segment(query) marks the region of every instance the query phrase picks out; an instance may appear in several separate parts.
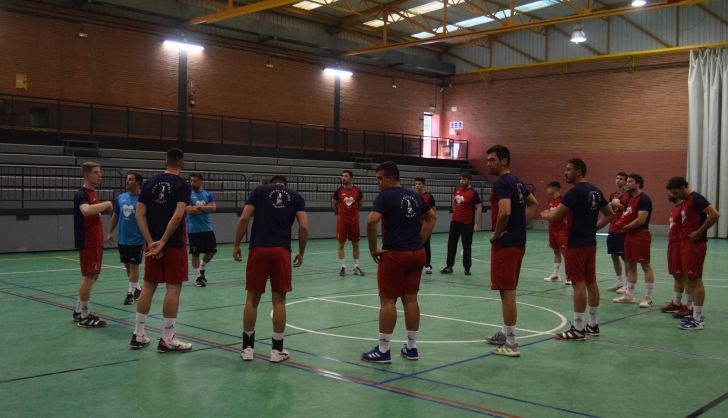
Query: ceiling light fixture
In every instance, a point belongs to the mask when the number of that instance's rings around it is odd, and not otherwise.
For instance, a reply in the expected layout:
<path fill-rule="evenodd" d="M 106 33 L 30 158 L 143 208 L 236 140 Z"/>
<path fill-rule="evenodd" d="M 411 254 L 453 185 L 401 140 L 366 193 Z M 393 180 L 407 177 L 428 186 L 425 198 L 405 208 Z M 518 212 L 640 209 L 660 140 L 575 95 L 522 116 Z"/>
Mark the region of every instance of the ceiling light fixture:
<path fill-rule="evenodd" d="M 324 74 L 331 75 L 338 77 L 349 77 L 353 75 L 354 74 L 350 71 L 341 69 L 341 68 L 326 67 L 324 70 Z"/>
<path fill-rule="evenodd" d="M 582 43 L 587 41 L 587 37 L 585 32 L 582 27 L 581 23 L 577 23 L 574 28 L 574 29 L 571 33 L 570 41 L 573 43 L 577 44 Z"/>
<path fill-rule="evenodd" d="M 631 2 L 631 6 L 634 7 L 642 7 L 646 5 L 647 1 L 645 0 L 634 0 Z"/>
<path fill-rule="evenodd" d="M 185 50 L 189 52 L 199 52 L 204 50 L 204 47 L 202 45 L 190 43 L 183 41 L 166 40 L 162 43 L 166 47 L 175 49 L 180 50 Z"/>

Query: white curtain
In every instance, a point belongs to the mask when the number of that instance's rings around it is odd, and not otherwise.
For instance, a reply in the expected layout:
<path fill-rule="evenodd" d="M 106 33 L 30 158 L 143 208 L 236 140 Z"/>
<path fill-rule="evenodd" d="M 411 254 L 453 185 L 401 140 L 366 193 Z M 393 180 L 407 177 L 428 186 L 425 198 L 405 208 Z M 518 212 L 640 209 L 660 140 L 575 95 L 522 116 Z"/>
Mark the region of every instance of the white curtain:
<path fill-rule="evenodd" d="M 691 50 L 688 84 L 689 106 L 687 179 L 692 188 L 703 195 L 722 212 L 718 224 L 708 232 L 710 237 L 728 238 L 728 49 Z"/>

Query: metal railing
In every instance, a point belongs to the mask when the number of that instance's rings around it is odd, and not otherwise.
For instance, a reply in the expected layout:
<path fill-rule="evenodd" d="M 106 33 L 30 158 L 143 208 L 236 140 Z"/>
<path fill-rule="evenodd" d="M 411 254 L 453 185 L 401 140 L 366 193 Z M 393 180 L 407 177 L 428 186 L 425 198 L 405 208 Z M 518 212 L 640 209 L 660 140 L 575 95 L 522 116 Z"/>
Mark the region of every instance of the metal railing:
<path fill-rule="evenodd" d="M 15 132 L 33 131 L 57 134 L 72 134 L 100 138 L 104 137 L 164 141 L 179 141 L 240 146 L 257 149 L 264 149 L 276 156 L 280 150 L 288 150 L 343 153 L 355 156 L 387 156 L 422 157 L 425 149 L 429 148 L 435 159 L 468 160 L 468 142 L 463 140 L 367 130 L 337 129 L 330 126 L 250 119 L 219 115 L 212 115 L 171 110 L 84 102 L 6 94 L 0 96 L 0 129 Z"/>

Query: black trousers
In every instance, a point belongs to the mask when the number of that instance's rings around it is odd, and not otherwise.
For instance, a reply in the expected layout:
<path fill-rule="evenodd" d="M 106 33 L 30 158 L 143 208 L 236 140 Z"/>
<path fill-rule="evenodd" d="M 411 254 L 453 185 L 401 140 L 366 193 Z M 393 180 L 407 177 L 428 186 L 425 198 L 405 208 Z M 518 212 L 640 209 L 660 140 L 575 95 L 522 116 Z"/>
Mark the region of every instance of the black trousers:
<path fill-rule="evenodd" d="M 431 251 L 430 242 L 431 238 L 428 238 L 426 242 L 424 243 L 424 247 L 426 255 L 426 260 L 425 267 L 432 267 L 431 264 Z"/>
<path fill-rule="evenodd" d="M 455 260 L 456 253 L 459 240 L 462 240 L 463 250 L 463 266 L 465 270 L 469 270 L 472 264 L 471 256 L 472 240 L 473 238 L 474 224 L 465 224 L 451 220 L 448 241 L 447 264 L 448 267 L 453 267 Z"/>

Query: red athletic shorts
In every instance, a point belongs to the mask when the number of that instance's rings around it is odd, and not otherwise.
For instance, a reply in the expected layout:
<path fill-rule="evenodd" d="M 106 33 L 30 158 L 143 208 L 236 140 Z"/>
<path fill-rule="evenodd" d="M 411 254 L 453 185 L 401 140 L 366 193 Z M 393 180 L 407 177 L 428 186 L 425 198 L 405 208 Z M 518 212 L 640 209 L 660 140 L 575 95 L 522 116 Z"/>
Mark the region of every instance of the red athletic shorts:
<path fill-rule="evenodd" d="M 650 254 L 651 234 L 649 230 L 642 228 L 630 231 L 625 234 L 624 257 L 625 261 L 630 262 L 635 262 L 639 263 L 646 262 L 650 262 Z"/>
<path fill-rule="evenodd" d="M 341 242 L 345 242 L 347 240 L 354 242 L 360 242 L 360 228 L 358 222 L 354 223 L 345 223 L 341 220 L 338 220 L 336 228 L 336 237 L 337 241 Z"/>
<path fill-rule="evenodd" d="M 265 293 L 266 283 L 270 277 L 271 291 L 278 293 L 286 293 L 292 290 L 292 271 L 291 253 L 287 249 L 280 247 L 257 247 L 249 249 L 246 271 L 246 290 L 260 294 Z"/>
<path fill-rule="evenodd" d="M 549 239 L 548 244 L 550 249 L 558 249 L 565 252 L 566 249 L 568 237 L 565 232 L 555 232 L 549 231 Z"/>
<path fill-rule="evenodd" d="M 573 248 L 568 248 L 565 253 L 565 266 L 566 276 L 573 282 L 581 282 L 589 284 L 596 282 L 596 246 Z"/>
<path fill-rule="evenodd" d="M 162 257 L 156 258 L 149 256 L 145 257 L 144 278 L 144 282 L 174 284 L 181 284 L 188 280 L 188 260 L 186 247 L 167 247 L 165 246 L 160 253 Z"/>
<path fill-rule="evenodd" d="M 681 244 L 681 241 L 668 241 L 667 250 L 667 259 L 668 271 L 670 275 L 675 276 L 682 276 Z"/>
<path fill-rule="evenodd" d="M 91 276 L 100 274 L 103 252 L 103 247 L 90 247 L 80 250 L 79 251 L 79 255 L 80 267 L 82 276 Z"/>
<path fill-rule="evenodd" d="M 425 264 L 425 249 L 420 249 L 413 251 L 385 251 L 382 256 L 378 264 L 377 273 L 377 279 L 380 297 L 395 299 L 407 295 L 418 294 L 422 270 Z"/>
<path fill-rule="evenodd" d="M 491 245 L 491 265 L 490 269 L 491 285 L 491 290 L 515 290 L 518 284 L 521 265 L 525 252 L 525 247 L 509 247 L 501 248 L 496 245 Z"/>
<path fill-rule="evenodd" d="M 680 247 L 681 265 L 683 274 L 687 279 L 694 280 L 702 277 L 703 265 L 707 250 L 707 241 L 701 241 L 695 242 L 687 238 L 681 240 Z"/>

